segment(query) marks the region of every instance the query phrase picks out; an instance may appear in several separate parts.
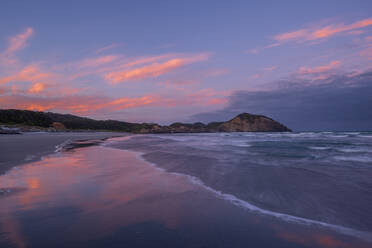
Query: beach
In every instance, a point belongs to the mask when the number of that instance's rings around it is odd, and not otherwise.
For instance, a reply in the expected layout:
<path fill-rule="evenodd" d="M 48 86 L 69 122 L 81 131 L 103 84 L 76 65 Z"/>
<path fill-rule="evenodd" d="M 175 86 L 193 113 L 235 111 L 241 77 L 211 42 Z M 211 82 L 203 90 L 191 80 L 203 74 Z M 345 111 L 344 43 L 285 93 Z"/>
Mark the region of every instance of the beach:
<path fill-rule="evenodd" d="M 184 140 L 179 144 L 169 142 L 169 136 L 156 136 L 140 135 L 108 139 L 103 142 L 96 142 L 96 138 L 106 138 L 92 133 L 93 141 L 73 142 L 58 152 L 44 156 L 39 160 L 22 164 L 0 176 L 0 188 L 3 192 L 0 197 L 0 247 L 357 247 L 366 248 L 371 246 L 370 233 L 364 230 L 353 229 L 327 223 L 323 226 L 319 220 L 274 212 L 275 208 L 271 209 L 253 205 L 224 189 L 209 186 L 209 182 L 202 176 L 200 169 L 196 171 L 197 159 L 179 157 L 183 162 L 164 157 L 166 152 L 175 154 L 178 145 L 183 144 L 196 145 Z M 160 160 L 158 152 L 153 145 L 163 141 L 176 149 L 164 149 Z M 152 147 L 152 155 L 147 154 L 145 144 Z M 196 153 L 183 147 L 183 151 L 188 155 Z M 211 176 L 217 178 L 212 169 L 208 167 Z M 177 140 L 181 136 L 170 136 Z M 244 145 L 234 141 L 234 145 Z M 199 163 L 203 162 L 199 153 Z M 47 141 L 52 143 L 52 137 Z M 206 161 L 210 164 L 215 162 Z M 212 142 L 211 137 L 207 139 Z"/>
<path fill-rule="evenodd" d="M 43 156 L 52 153 L 61 148 L 68 143 L 79 140 L 102 140 L 113 137 L 128 135 L 124 133 L 102 132 L 30 132 L 16 135 L 0 135 L 0 175 L 4 173 L 11 168 L 18 165 L 39 160 Z"/>

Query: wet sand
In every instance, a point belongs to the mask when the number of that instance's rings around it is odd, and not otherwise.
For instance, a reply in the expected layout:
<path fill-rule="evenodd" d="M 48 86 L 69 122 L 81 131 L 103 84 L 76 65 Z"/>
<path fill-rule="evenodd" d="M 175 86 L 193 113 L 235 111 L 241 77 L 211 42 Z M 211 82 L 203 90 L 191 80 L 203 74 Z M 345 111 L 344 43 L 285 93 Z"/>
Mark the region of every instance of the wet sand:
<path fill-rule="evenodd" d="M 47 156 L 40 161 L 27 164 L 0 176 L 0 188 L 9 189 L 11 193 L 5 193 L 0 199 L 0 247 L 218 247 L 371 247 L 368 243 L 353 237 L 342 235 L 320 227 L 300 225 L 251 212 L 234 205 L 230 202 L 219 198 L 213 193 L 194 183 L 186 176 L 168 173 L 140 159 L 138 153 L 100 146 L 95 146 L 69 150 L 58 154 Z"/>
<path fill-rule="evenodd" d="M 43 156 L 55 152 L 58 146 L 69 141 L 86 140 L 100 140 L 112 137 L 129 135 L 124 133 L 106 132 L 59 132 L 57 133 L 26 133 L 19 135 L 0 135 L 0 175 L 15 166 L 39 160 Z"/>

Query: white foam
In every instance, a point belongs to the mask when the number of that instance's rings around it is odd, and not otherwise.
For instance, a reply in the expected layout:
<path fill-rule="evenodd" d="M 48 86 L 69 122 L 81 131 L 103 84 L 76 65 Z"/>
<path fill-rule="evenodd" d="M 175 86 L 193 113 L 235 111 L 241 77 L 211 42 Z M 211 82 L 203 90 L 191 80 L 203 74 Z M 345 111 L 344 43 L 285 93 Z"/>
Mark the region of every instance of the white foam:
<path fill-rule="evenodd" d="M 345 161 L 356 162 L 363 162 L 365 163 L 372 162 L 372 156 L 334 156 L 333 158 L 337 160 Z"/>
<path fill-rule="evenodd" d="M 372 138 L 372 135 L 359 135 L 359 137 L 368 138 Z"/>
<path fill-rule="evenodd" d="M 332 148 L 330 147 L 322 147 L 312 146 L 314 147 L 309 147 L 310 149 L 317 150 L 327 150 Z"/>
<path fill-rule="evenodd" d="M 372 149 L 364 148 L 338 148 L 337 150 L 342 152 L 351 153 L 362 153 L 360 152 L 367 153 L 372 153 Z"/>
<path fill-rule="evenodd" d="M 61 152 L 64 147 L 72 142 L 73 141 L 69 139 L 60 144 L 54 147 L 56 148 L 55 151 L 56 153 Z"/>

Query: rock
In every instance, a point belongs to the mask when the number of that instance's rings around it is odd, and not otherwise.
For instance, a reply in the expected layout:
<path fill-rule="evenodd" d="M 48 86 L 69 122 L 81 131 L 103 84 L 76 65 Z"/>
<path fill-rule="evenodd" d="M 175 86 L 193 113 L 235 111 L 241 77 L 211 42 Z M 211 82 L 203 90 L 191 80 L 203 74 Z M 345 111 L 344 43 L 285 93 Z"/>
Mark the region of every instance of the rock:
<path fill-rule="evenodd" d="M 18 128 L 10 128 L 2 126 L 0 126 L 0 134 L 21 134 L 20 129 Z"/>
<path fill-rule="evenodd" d="M 55 130 L 59 131 L 66 130 L 66 127 L 64 126 L 65 125 L 59 122 L 53 122 L 52 125 Z"/>
<path fill-rule="evenodd" d="M 221 131 L 228 132 L 285 132 L 292 131 L 285 126 L 277 122 L 272 119 L 262 115 L 254 115 L 246 113 L 243 113 L 228 121 L 220 125 Z"/>

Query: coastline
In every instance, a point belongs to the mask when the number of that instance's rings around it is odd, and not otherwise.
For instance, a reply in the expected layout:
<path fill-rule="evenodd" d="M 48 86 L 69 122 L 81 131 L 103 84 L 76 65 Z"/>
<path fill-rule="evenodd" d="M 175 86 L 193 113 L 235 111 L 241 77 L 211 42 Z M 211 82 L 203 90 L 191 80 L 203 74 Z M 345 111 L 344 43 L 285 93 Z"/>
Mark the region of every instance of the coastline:
<path fill-rule="evenodd" d="M 22 135 L 4 134 L 0 136 L 0 176 L 13 168 L 24 164 L 41 160 L 43 156 L 51 154 L 64 148 L 69 149 L 74 148 L 67 145 L 73 142 L 82 141 L 76 146 L 87 146 L 92 142 L 97 144 L 111 138 L 128 136 L 130 133 L 114 132 L 52 132 L 41 132 L 35 133 L 29 132 L 31 133 L 22 133 Z"/>

